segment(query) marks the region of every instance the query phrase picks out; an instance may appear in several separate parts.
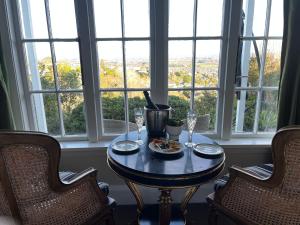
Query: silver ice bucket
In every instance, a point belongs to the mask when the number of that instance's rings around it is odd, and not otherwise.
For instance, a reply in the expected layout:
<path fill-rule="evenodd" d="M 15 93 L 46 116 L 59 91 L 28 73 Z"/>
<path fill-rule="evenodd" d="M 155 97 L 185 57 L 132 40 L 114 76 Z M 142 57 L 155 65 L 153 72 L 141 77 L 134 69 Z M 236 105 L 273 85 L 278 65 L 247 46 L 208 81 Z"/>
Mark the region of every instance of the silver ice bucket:
<path fill-rule="evenodd" d="M 145 106 L 144 108 L 146 123 L 146 127 L 148 134 L 149 137 L 165 137 L 166 133 L 166 124 L 168 119 L 170 115 L 171 107 L 167 105 L 156 104 L 158 105 L 159 110 L 152 109 Z"/>

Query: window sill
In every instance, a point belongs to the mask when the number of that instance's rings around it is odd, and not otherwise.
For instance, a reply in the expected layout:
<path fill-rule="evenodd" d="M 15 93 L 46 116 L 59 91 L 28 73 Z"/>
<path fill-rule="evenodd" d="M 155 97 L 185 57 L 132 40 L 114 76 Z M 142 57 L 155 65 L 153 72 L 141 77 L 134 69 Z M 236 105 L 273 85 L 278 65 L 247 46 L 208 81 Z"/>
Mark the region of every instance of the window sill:
<path fill-rule="evenodd" d="M 225 149 L 229 148 L 233 149 L 242 148 L 267 148 L 271 146 L 271 144 L 272 138 L 233 138 L 229 140 L 221 140 L 215 139 L 215 141 Z M 93 143 L 88 141 L 60 141 L 60 143 L 62 150 L 65 150 L 80 151 L 84 149 L 93 150 L 101 150 L 105 149 L 110 145 L 111 141 L 107 140 L 99 142 L 97 142 Z"/>

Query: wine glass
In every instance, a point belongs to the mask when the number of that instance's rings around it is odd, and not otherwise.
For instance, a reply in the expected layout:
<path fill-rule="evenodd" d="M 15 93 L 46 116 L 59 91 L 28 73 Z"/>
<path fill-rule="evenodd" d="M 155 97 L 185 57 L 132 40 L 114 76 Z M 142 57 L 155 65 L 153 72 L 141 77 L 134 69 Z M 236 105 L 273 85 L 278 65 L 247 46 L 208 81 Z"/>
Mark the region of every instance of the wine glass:
<path fill-rule="evenodd" d="M 187 114 L 187 121 L 188 137 L 188 142 L 185 143 L 185 146 L 189 147 L 193 147 L 194 143 L 192 141 L 192 137 L 193 131 L 197 121 L 197 114 L 193 111 L 189 111 Z"/>
<path fill-rule="evenodd" d="M 144 144 L 143 143 L 143 140 L 141 140 L 141 131 L 144 121 L 144 112 L 143 108 L 134 108 L 134 111 L 135 121 L 138 128 L 138 137 L 136 142 L 140 145 Z"/>

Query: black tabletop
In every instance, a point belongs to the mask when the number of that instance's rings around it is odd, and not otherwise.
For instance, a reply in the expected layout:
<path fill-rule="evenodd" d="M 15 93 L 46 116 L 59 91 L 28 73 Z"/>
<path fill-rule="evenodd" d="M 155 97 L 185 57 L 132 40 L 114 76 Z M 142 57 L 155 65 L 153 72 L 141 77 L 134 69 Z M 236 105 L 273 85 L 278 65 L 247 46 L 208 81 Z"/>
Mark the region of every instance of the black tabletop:
<path fill-rule="evenodd" d="M 143 131 L 141 136 L 144 142 L 144 144 L 140 146 L 139 150 L 131 154 L 121 154 L 113 150 L 110 145 L 108 149 L 108 162 L 112 169 L 121 176 L 135 182 L 152 186 L 189 186 L 204 182 L 215 176 L 222 170 L 225 158 L 224 154 L 218 156 L 213 158 L 196 153 L 190 148 L 185 148 L 182 153 L 172 156 L 165 156 L 151 151 L 148 146 L 149 142 L 146 131 Z M 199 134 L 193 134 L 193 143 L 200 143 L 217 144 L 209 138 Z M 122 135 L 114 139 L 112 143 L 123 140 L 137 140 L 137 132 L 129 132 L 131 133 Z M 183 144 L 187 141 L 188 133 L 183 131 L 178 140 Z"/>

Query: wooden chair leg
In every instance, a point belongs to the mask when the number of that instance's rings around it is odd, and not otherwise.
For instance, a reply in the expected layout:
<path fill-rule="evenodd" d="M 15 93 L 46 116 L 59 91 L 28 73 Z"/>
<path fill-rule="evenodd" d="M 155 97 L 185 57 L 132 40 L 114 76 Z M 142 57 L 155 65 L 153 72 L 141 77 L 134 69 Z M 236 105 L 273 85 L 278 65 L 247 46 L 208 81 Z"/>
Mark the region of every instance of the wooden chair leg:
<path fill-rule="evenodd" d="M 218 223 L 218 214 L 216 208 L 212 205 L 209 206 L 209 210 L 208 221 L 209 225 L 217 225 Z"/>
<path fill-rule="evenodd" d="M 106 220 L 105 224 L 108 225 L 115 225 L 113 214 L 113 210 L 112 210 L 109 216 Z"/>

